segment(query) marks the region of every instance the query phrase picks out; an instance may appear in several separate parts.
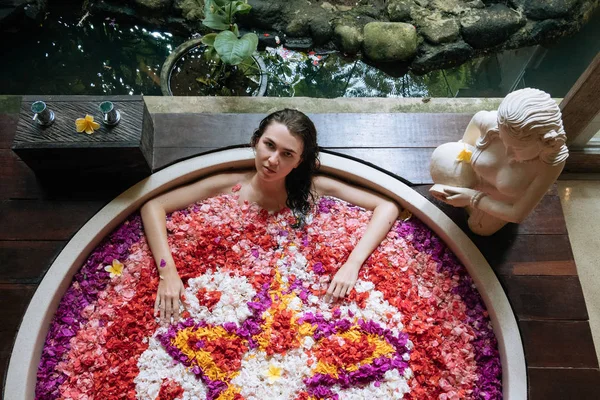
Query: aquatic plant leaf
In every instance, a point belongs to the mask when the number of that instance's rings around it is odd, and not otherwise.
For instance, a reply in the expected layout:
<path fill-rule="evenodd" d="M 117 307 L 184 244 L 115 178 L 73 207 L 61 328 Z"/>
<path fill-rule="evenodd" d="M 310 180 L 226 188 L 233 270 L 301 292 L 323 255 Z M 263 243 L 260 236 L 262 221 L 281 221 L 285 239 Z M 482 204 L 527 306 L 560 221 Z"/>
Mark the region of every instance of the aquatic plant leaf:
<path fill-rule="evenodd" d="M 205 3 L 205 9 L 204 11 L 205 17 L 202 21 L 203 25 L 204 25 L 212 29 L 223 31 L 229 29 L 228 13 L 226 13 L 223 7 L 217 1 L 213 0 L 207 0 Z"/>
<path fill-rule="evenodd" d="M 229 31 L 223 31 L 217 35 L 214 45 L 215 48 L 221 58 L 226 64 L 237 65 L 241 63 L 245 59 L 251 56 L 256 51 L 258 44 L 258 38 L 256 34 L 252 33 L 248 33 L 238 39 L 234 33 Z"/>
<path fill-rule="evenodd" d="M 217 35 L 216 33 L 205 34 L 201 39 L 201 42 L 206 45 L 209 46 L 214 46 L 214 42 Z"/>
<path fill-rule="evenodd" d="M 232 4 L 234 11 L 240 14 L 245 14 L 249 13 L 252 7 L 252 6 L 248 4 L 243 1 L 233 1 Z"/>

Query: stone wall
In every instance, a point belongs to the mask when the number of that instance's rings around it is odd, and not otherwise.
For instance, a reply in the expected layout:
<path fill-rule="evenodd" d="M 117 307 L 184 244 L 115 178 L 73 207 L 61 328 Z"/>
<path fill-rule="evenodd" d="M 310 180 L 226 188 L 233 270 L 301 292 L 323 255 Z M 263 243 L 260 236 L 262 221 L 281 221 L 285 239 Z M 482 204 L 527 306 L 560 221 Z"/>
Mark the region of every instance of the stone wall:
<path fill-rule="evenodd" d="M 494 52 L 548 42 L 562 36 L 574 33 L 584 24 L 598 5 L 598 0 L 335 0 L 248 0 L 252 7 L 251 13 L 237 20 L 243 28 L 258 31 L 261 38 L 279 36 L 286 47 L 299 49 L 318 48 L 336 48 L 347 54 L 358 54 L 387 70 L 405 71 L 408 67 L 417 73 L 458 65 L 472 58 Z M 182 34 L 206 33 L 207 29 L 202 24 L 204 0 L 87 0 L 85 10 L 93 13 L 162 26 Z M 32 19 L 39 18 L 47 0 L 8 0 L 14 6 L 9 16 L 14 19 L 16 14 L 28 14 Z M 0 9 L 0 28 L 6 9 Z"/>

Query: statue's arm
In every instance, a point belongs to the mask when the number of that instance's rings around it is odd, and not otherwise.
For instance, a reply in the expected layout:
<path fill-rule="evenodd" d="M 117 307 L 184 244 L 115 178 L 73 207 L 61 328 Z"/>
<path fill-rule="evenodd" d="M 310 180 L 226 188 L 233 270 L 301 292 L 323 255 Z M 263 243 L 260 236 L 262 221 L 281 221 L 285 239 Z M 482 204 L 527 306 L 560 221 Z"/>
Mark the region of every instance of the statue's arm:
<path fill-rule="evenodd" d="M 534 179 L 525 192 L 515 203 L 511 204 L 496 200 L 488 196 L 482 198 L 479 203 L 478 208 L 486 213 L 506 221 L 516 223 L 521 223 L 530 213 L 534 209 L 550 187 L 556 180 L 563 169 L 564 163 L 554 166 L 547 166 L 548 169 Z"/>
<path fill-rule="evenodd" d="M 464 133 L 462 140 L 465 143 L 475 146 L 477 139 L 484 134 L 490 129 L 496 125 L 497 117 L 497 111 L 479 111 L 473 116 Z"/>

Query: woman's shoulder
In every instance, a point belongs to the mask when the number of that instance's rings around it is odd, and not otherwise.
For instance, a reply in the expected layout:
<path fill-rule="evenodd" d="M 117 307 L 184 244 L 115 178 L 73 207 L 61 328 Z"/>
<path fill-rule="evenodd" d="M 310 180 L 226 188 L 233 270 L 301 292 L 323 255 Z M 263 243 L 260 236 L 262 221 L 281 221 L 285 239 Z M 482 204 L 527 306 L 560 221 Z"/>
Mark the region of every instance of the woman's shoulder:
<path fill-rule="evenodd" d="M 215 188 L 217 192 L 222 194 L 236 192 L 244 185 L 248 182 L 253 172 L 249 170 L 243 170 L 241 171 L 236 171 L 219 173 L 206 178 L 210 180 L 211 185 Z"/>

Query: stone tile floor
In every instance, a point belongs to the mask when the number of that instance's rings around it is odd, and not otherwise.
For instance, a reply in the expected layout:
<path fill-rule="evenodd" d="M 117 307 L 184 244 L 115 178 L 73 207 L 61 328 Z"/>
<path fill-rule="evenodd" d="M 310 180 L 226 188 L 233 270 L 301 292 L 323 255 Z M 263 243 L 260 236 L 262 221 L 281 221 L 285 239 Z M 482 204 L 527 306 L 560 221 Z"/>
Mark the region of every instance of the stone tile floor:
<path fill-rule="evenodd" d="M 594 180 L 562 180 L 557 183 L 570 240 L 589 316 L 589 321 L 597 355 L 600 360 L 600 181 Z"/>

